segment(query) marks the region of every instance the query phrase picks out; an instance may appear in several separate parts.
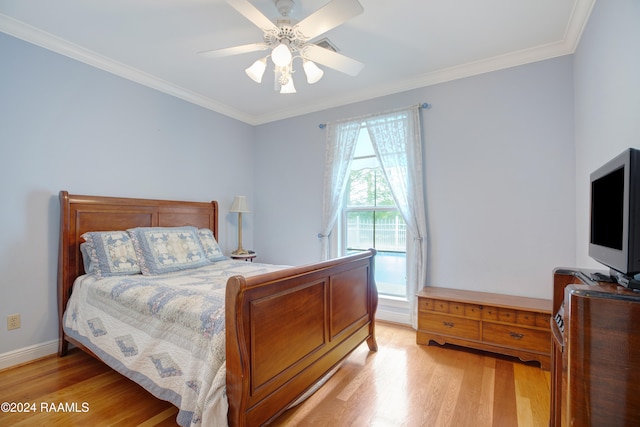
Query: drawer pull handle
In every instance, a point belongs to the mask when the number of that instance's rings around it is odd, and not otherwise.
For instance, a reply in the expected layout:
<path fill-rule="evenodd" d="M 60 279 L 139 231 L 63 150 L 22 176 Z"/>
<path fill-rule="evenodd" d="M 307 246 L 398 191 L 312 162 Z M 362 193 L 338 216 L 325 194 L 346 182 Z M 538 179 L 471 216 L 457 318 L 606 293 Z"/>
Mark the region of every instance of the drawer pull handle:
<path fill-rule="evenodd" d="M 448 328 L 450 328 L 454 327 L 454 323 L 452 322 L 443 322 L 443 325 Z"/>
<path fill-rule="evenodd" d="M 524 336 L 524 334 L 512 332 L 509 332 L 510 336 L 515 339 L 518 340 L 522 339 Z"/>

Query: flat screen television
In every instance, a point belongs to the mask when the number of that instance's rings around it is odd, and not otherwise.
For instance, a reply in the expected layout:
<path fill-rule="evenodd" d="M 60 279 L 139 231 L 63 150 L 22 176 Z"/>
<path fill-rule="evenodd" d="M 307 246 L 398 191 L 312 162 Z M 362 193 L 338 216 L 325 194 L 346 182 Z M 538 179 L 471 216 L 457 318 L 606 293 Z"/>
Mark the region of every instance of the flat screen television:
<path fill-rule="evenodd" d="M 640 150 L 630 148 L 599 168 L 590 175 L 591 189 L 591 203 L 589 256 L 610 268 L 610 276 L 623 285 L 634 288 L 640 288 L 639 276 L 640 270 Z"/>

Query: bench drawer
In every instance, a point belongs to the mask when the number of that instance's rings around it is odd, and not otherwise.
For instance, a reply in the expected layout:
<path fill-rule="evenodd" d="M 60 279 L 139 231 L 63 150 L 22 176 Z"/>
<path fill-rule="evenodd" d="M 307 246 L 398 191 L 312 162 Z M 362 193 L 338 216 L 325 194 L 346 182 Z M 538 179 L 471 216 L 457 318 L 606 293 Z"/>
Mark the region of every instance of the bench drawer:
<path fill-rule="evenodd" d="M 484 323 L 483 326 L 482 338 L 484 342 L 505 346 L 547 353 L 551 352 L 551 341 L 550 332 L 546 331 L 523 328 L 507 325 L 488 323 Z"/>
<path fill-rule="evenodd" d="M 423 314 L 419 319 L 419 329 L 435 333 L 469 339 L 479 340 L 480 336 L 480 324 L 478 321 L 457 317 L 428 313 L 430 314 Z"/>

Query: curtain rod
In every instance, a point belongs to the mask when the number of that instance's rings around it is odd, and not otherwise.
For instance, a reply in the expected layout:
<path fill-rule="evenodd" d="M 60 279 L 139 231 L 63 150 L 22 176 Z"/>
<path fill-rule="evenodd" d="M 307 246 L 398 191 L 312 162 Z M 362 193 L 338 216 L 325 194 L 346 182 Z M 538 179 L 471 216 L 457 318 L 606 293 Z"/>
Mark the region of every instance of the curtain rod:
<path fill-rule="evenodd" d="M 425 103 L 420 104 L 417 106 L 421 109 L 429 109 L 433 106 L 430 104 L 425 102 Z M 320 129 L 324 129 L 326 127 L 326 123 L 322 123 L 318 125 Z"/>

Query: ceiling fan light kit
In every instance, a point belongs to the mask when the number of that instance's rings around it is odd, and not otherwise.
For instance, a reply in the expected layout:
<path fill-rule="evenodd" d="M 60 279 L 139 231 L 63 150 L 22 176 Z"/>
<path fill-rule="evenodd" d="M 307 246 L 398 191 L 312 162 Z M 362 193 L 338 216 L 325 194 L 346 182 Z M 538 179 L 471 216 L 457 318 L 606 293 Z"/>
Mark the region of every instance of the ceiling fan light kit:
<path fill-rule="evenodd" d="M 290 75 L 285 83 L 283 85 L 281 82 L 280 87 L 280 93 L 283 94 L 287 94 L 296 93 L 296 90 L 293 81 L 293 80 Z"/>
<path fill-rule="evenodd" d="M 284 94 L 296 92 L 293 82 L 293 60 L 301 57 L 303 69 L 309 84 L 315 83 L 323 77 L 324 71 L 318 67 L 317 63 L 352 76 L 357 75 L 365 64 L 309 41 L 340 25 L 364 11 L 358 0 L 333 0 L 295 25 L 289 17 L 294 5 L 293 0 L 273 0 L 276 7 L 282 17 L 273 22 L 247 0 L 226 0 L 229 4 L 264 32 L 264 41 L 259 43 L 200 52 L 204 55 L 215 58 L 238 54 L 271 49 L 271 54 L 257 60 L 244 71 L 254 82 L 261 83 L 265 71 L 268 56 L 274 64 L 275 82 L 275 89 Z"/>
<path fill-rule="evenodd" d="M 309 84 L 315 83 L 321 79 L 324 73 L 324 71 L 317 66 L 314 62 L 304 59 L 303 60 L 303 68 Z"/>
<path fill-rule="evenodd" d="M 258 83 L 261 83 L 266 67 L 266 63 L 267 57 L 265 57 L 255 61 L 251 66 L 245 69 L 245 73 L 253 80 Z"/>
<path fill-rule="evenodd" d="M 283 67 L 287 66 L 292 62 L 293 58 L 292 54 L 288 46 L 289 46 L 290 42 L 286 39 L 282 39 L 278 45 L 272 50 L 271 56 L 272 60 L 276 66 Z"/>

